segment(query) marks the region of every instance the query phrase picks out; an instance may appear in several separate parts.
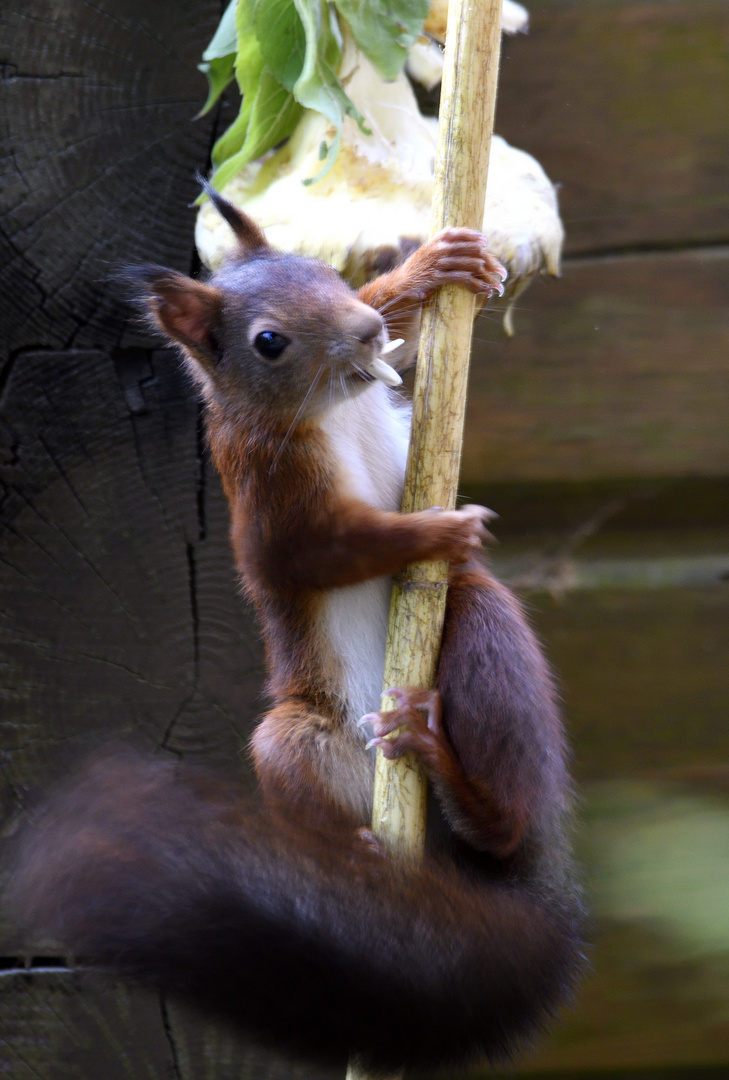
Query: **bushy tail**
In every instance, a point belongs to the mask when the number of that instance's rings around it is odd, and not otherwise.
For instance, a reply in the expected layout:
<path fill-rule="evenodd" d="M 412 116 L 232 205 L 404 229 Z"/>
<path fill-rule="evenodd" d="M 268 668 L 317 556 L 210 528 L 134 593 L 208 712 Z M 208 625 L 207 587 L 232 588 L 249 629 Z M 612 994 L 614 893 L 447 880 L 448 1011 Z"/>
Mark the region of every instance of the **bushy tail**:
<path fill-rule="evenodd" d="M 538 1027 L 569 992 L 578 966 L 579 945 L 569 912 L 550 911 L 525 893 L 499 886 L 478 887 L 436 864 L 401 867 L 355 838 L 337 841 L 278 826 L 218 779 L 171 763 L 122 753 L 94 762 L 73 785 L 59 790 L 21 834 L 16 851 L 10 907 L 28 935 L 53 937 L 79 960 L 110 967 L 121 974 L 184 999 L 263 1044 L 313 1062 L 342 1065 L 354 1053 L 373 1071 L 464 1064 L 479 1058 L 503 1058 Z"/>

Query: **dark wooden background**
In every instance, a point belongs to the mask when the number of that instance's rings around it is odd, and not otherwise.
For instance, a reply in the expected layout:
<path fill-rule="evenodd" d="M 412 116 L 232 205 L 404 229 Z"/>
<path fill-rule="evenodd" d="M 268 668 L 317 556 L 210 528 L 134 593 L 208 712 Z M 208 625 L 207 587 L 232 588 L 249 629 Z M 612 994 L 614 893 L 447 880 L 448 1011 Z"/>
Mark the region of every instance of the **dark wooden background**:
<path fill-rule="evenodd" d="M 695 1077 L 700 1067 L 729 1068 L 729 730 L 729 483 L 729 5 L 723 0 L 545 0 L 532 7 L 532 33 L 506 42 L 496 129 L 539 160 L 559 186 L 568 239 L 563 280 L 537 283 L 520 299 L 516 339 L 506 342 L 495 319 L 479 320 L 462 486 L 500 511 L 498 567 L 522 589 L 562 680 L 581 799 L 580 843 L 595 922 L 594 970 L 575 1009 L 523 1068 L 560 1075 L 645 1068 Z M 7 831 L 36 788 L 105 740 L 130 737 L 167 753 L 245 758 L 244 739 L 260 707 L 261 661 L 257 639 L 232 575 L 224 502 L 202 446 L 199 408 L 173 357 L 131 320 L 108 276 L 119 264 L 147 259 L 194 271 L 192 199 L 220 117 L 191 122 L 206 89 L 195 66 L 221 12 L 213 0 L 6 1 L 0 14 L 2 78 L 1 140 L 0 586 L 0 811 Z M 0 1075 L 16 1080 L 107 1077 L 227 1078 L 291 1075 L 291 1067 L 252 1055 L 174 1005 L 69 971 L 62 958 L 38 954 L 27 969 L 2 931 L 0 953 Z"/>

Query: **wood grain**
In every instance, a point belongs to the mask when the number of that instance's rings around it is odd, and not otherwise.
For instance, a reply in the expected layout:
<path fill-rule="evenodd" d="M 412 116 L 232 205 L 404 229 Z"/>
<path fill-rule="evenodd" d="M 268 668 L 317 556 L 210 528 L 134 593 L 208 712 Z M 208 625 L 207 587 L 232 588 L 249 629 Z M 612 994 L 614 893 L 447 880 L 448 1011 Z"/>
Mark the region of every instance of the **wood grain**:
<path fill-rule="evenodd" d="M 158 261 L 187 271 L 191 266 L 193 214 L 187 207 L 196 195 L 195 171 L 205 164 L 213 120 L 190 123 L 205 97 L 205 83 L 195 66 L 220 14 L 216 0 L 170 0 L 146 5 L 139 0 L 102 0 L 95 4 L 42 0 L 7 0 L 0 14 L 0 53 L 3 100 L 0 128 L 1 292 L 0 334 L 7 352 L 29 347 L 85 347 L 116 343 L 124 321 L 107 279 L 112 270 L 131 261 Z"/>
<path fill-rule="evenodd" d="M 0 972 L 0 1008 L 3 1018 L 3 1037 L 0 1041 L 0 1075 L 15 1080 L 52 1080 L 56 1077 L 72 1080 L 100 1077 L 110 1080 L 138 1080 L 142 1077 L 174 1076 L 174 1055 L 165 1033 L 159 1002 L 150 995 L 134 992 L 103 979 L 66 970 L 10 968 Z M 135 1031 L 135 1039 L 128 1038 L 130 1030 Z"/>
<path fill-rule="evenodd" d="M 497 323 L 481 315 L 476 328 L 461 479 L 466 485 L 521 481 L 592 481 L 626 477 L 725 476 L 729 459 L 729 427 L 725 419 L 729 394 L 729 248 L 577 261 L 566 266 L 562 281 L 533 284 L 516 314 L 517 337 L 506 342 Z"/>
<path fill-rule="evenodd" d="M 723 0 L 547 0 L 530 8 L 530 35 L 505 39 L 496 130 L 510 142 L 534 155 L 560 189 L 561 209 L 566 228 L 568 253 L 725 243 L 729 240 L 729 115 L 724 105 L 729 95 L 729 9 Z"/>
<path fill-rule="evenodd" d="M 570 735 L 579 751 L 574 765 L 579 781 L 664 774 L 677 776 L 692 768 L 717 766 L 726 762 L 729 751 L 729 734 L 725 721 L 729 698 L 726 658 L 729 654 L 729 586 L 716 575 L 712 586 L 708 581 L 690 588 L 629 588 L 579 589 L 556 600 L 530 595 L 530 606 L 564 690 Z"/>
<path fill-rule="evenodd" d="M 101 352 L 25 353 L 15 364 L 0 406 L 0 481 L 4 495 L 0 510 L 0 662 L 3 668 L 0 805 L 5 818 L 24 805 L 28 793 L 108 739 L 127 737 L 171 753 L 237 756 L 260 707 L 261 659 L 256 632 L 238 592 L 229 548 L 227 512 L 215 473 L 200 452 L 197 408 L 173 352 L 161 350 L 146 356 L 117 354 L 115 362 Z"/>
<path fill-rule="evenodd" d="M 450 0 L 431 220 L 431 236 L 447 226 L 481 227 L 495 104 L 500 47 L 500 2 L 487 0 L 472 4 Z M 403 512 L 419 511 L 434 505 L 451 508 L 456 504 L 475 298 L 460 285 L 441 287 L 423 311 L 413 399 L 412 429 L 402 504 Z M 433 687 L 445 612 L 448 566 L 444 562 L 411 564 L 393 583 L 383 687 Z M 427 785 L 421 766 L 411 754 L 390 762 L 378 750 L 374 781 L 373 831 L 390 845 L 410 854 L 422 854 L 425 840 Z M 393 708 L 395 700 L 385 694 L 382 707 Z"/>

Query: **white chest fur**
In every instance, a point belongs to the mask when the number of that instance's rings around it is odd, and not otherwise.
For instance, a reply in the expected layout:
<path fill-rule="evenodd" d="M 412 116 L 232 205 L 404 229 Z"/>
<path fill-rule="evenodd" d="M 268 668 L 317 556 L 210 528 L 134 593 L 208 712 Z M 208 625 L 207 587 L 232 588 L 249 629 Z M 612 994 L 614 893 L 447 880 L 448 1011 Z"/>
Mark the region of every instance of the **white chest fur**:
<path fill-rule="evenodd" d="M 378 381 L 356 397 L 344 401 L 329 412 L 323 425 L 344 486 L 348 493 L 379 509 L 397 511 L 400 507 L 410 430 L 410 411 L 406 404 Z M 338 658 L 341 674 L 341 693 L 347 704 L 347 717 L 351 724 L 366 712 L 378 709 L 382 684 L 391 580 L 388 576 L 327 592 L 325 608 L 325 631 L 331 648 Z"/>

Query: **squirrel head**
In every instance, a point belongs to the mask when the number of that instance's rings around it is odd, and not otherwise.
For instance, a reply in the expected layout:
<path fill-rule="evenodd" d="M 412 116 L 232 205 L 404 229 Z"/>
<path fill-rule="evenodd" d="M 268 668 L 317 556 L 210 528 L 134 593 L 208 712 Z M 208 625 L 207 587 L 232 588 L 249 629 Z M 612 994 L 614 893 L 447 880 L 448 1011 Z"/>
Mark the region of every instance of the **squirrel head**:
<path fill-rule="evenodd" d="M 382 316 L 361 301 L 334 269 L 319 261 L 276 251 L 269 246 L 259 226 L 206 185 L 208 194 L 237 237 L 237 246 L 226 264 L 207 281 L 200 281 L 171 270 L 153 266 L 134 271 L 143 306 L 156 326 L 181 348 L 186 364 L 207 402 L 228 414 L 263 415 L 282 423 L 321 416 L 331 405 L 363 389 L 388 366 L 377 360 L 388 339 Z"/>

